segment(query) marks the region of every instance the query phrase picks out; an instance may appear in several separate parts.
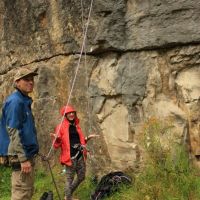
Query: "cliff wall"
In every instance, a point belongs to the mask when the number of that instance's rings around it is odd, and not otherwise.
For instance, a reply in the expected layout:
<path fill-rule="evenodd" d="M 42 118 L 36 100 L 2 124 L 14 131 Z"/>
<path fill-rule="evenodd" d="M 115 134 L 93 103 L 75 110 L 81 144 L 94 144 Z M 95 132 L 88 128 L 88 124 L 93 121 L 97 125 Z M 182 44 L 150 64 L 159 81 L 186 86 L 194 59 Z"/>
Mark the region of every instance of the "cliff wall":
<path fill-rule="evenodd" d="M 155 117 L 165 120 L 171 120 L 176 131 L 173 139 L 181 142 L 187 142 L 190 148 L 191 158 L 198 164 L 200 141 L 200 28 L 199 24 L 200 18 L 200 2 L 196 0 L 162 0 L 94 0 L 84 50 L 70 102 L 76 107 L 83 129 L 86 134 L 97 132 L 101 137 L 89 142 L 90 156 L 89 160 L 91 168 L 98 170 L 121 169 L 135 166 L 140 160 L 142 156 L 139 137 L 144 123 L 148 118 Z M 80 52 L 90 6 L 90 1 L 66 0 L 1 0 L 0 8 L 0 107 L 6 97 L 12 90 L 13 76 L 20 67 L 38 68 L 39 75 L 36 79 L 35 91 L 32 95 L 34 102 L 33 107 L 41 150 L 44 154 L 49 151 L 51 143 L 49 133 L 53 131 L 55 126 L 61 119 L 58 112 L 61 106 L 67 103 L 80 57 Z"/>

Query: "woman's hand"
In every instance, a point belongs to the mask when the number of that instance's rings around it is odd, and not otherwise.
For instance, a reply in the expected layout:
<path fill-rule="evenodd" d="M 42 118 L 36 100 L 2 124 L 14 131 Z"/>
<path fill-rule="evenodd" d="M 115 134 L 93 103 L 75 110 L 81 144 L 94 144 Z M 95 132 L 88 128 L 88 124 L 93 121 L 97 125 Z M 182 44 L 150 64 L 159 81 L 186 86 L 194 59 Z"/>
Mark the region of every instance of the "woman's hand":
<path fill-rule="evenodd" d="M 91 134 L 84 139 L 87 141 L 88 141 L 93 138 L 98 137 L 100 137 L 100 135 L 95 134 Z"/>
<path fill-rule="evenodd" d="M 50 133 L 50 136 L 53 141 L 56 137 L 56 134 L 54 133 Z"/>
<path fill-rule="evenodd" d="M 62 140 L 58 137 L 59 136 L 55 134 L 57 133 L 50 133 L 50 136 L 53 142 L 55 142 L 60 143 L 61 141 Z"/>

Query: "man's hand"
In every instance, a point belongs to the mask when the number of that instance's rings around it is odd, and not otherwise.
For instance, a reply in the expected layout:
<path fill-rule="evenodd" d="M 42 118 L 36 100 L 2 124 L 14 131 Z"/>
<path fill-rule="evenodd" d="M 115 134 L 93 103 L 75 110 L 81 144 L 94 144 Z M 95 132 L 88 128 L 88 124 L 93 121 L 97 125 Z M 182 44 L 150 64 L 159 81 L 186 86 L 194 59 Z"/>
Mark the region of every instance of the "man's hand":
<path fill-rule="evenodd" d="M 30 173 L 32 169 L 31 162 L 27 160 L 27 161 L 21 163 L 21 172 L 26 173 Z"/>

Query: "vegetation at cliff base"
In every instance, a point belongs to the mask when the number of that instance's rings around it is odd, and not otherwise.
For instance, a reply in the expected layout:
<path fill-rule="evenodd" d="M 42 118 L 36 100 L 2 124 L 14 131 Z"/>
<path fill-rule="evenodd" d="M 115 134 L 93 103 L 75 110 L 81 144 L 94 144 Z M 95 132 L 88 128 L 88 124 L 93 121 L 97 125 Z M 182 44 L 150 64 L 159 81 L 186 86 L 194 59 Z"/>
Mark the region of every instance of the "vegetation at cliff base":
<path fill-rule="evenodd" d="M 142 152 L 144 152 L 144 158 L 140 164 L 139 171 L 129 171 L 129 175 L 132 175 L 134 181 L 132 185 L 128 187 L 123 186 L 120 190 L 106 199 L 111 200 L 119 200 L 123 199 L 128 200 L 200 200 L 200 182 L 199 169 L 197 169 L 191 164 L 186 147 L 183 142 L 178 139 L 176 141 L 176 134 L 173 130 L 172 124 L 155 119 L 151 119 L 145 123 L 143 131 L 140 136 Z M 52 190 L 54 194 L 54 200 L 59 200 L 49 172 L 47 169 L 41 168 L 37 170 L 36 175 L 35 192 L 33 200 L 38 200 L 42 194 L 46 191 Z M 0 170 L 0 200 L 10 200 L 10 169 L 1 167 Z M 89 175 L 84 182 L 75 193 L 75 196 L 81 200 L 89 200 L 91 194 L 94 190 L 96 186 L 91 176 Z M 62 199 L 63 199 L 65 179 L 65 177 L 60 166 L 56 166 L 52 168 L 54 173 L 55 179 Z"/>

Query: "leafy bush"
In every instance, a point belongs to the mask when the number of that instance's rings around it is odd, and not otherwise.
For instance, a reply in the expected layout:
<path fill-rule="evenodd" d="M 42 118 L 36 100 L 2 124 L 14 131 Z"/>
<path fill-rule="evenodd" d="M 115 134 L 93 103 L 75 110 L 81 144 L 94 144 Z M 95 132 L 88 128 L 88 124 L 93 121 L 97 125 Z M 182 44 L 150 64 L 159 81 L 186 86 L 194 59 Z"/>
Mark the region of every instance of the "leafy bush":
<path fill-rule="evenodd" d="M 146 157 L 143 171 L 137 176 L 135 183 L 134 191 L 135 195 L 135 199 L 143 199 L 173 200 L 189 200 L 187 199 L 194 200 L 200 199 L 199 189 L 200 185 L 199 183 L 200 179 L 196 174 L 196 170 L 189 161 L 188 153 L 186 148 L 184 144 L 183 144 L 175 138 L 172 137 L 177 134 L 173 131 L 173 127 L 170 122 L 154 119 L 150 119 L 144 127 L 142 142 L 146 153 Z"/>

